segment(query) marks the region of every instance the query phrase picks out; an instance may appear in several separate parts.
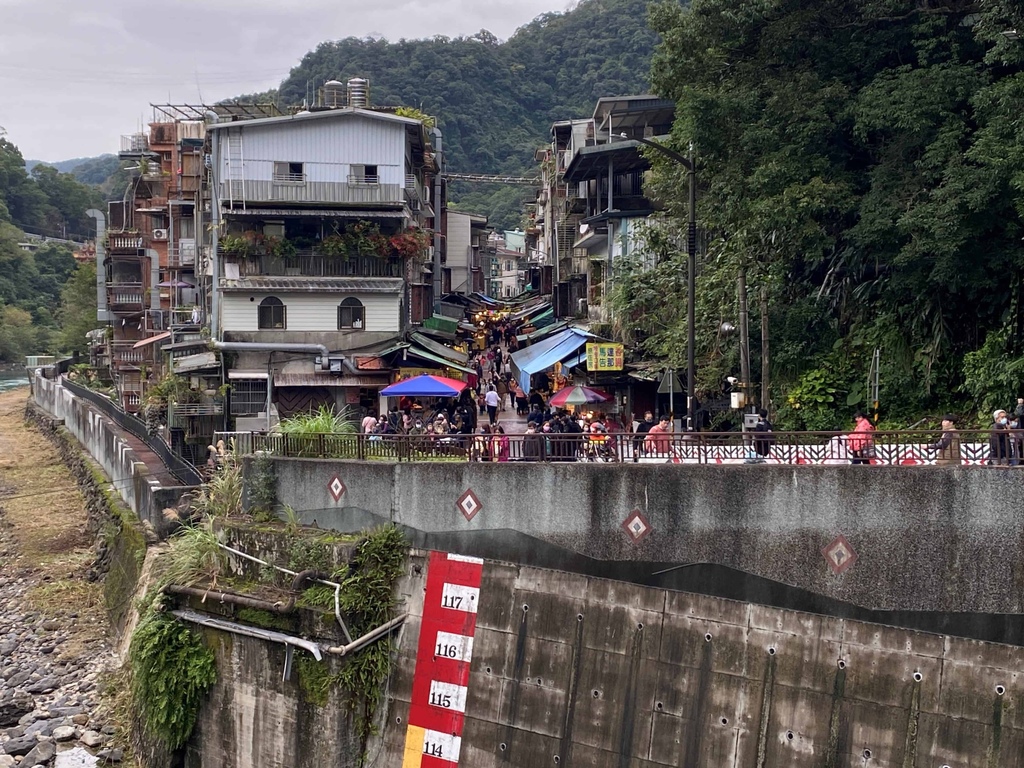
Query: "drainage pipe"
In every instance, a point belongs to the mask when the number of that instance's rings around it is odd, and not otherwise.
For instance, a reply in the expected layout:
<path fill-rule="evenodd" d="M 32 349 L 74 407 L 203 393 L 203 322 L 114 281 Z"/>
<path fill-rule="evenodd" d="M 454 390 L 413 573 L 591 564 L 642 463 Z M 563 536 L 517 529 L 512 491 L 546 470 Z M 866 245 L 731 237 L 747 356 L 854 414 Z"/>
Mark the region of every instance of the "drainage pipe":
<path fill-rule="evenodd" d="M 340 584 L 320 578 L 304 576 L 309 571 L 296 572 L 261 559 L 221 543 L 217 543 L 219 547 L 235 555 L 264 566 L 273 568 L 279 571 L 295 577 L 294 585 L 300 576 L 334 588 L 334 602 L 335 616 L 347 642 L 352 643 L 352 638 L 341 616 L 340 607 Z"/>
<path fill-rule="evenodd" d="M 96 239 L 95 243 L 96 265 L 97 317 L 97 321 L 110 321 L 110 316 L 108 310 L 106 284 L 106 218 L 103 212 L 95 208 L 91 208 L 86 211 L 86 215 L 96 220 Z"/>
<path fill-rule="evenodd" d="M 405 613 L 391 620 L 362 636 L 344 646 L 332 646 L 323 648 L 326 652 L 342 656 L 352 653 L 373 642 L 378 639 L 403 623 L 409 615 Z"/>
<path fill-rule="evenodd" d="M 286 603 L 275 603 L 251 597 L 229 593 L 208 590 L 180 585 L 171 584 L 164 587 L 164 592 L 168 594 L 200 598 L 204 602 L 208 599 L 221 603 L 260 610 L 282 615 L 292 614 L 295 609 L 295 597 L 291 596 Z"/>

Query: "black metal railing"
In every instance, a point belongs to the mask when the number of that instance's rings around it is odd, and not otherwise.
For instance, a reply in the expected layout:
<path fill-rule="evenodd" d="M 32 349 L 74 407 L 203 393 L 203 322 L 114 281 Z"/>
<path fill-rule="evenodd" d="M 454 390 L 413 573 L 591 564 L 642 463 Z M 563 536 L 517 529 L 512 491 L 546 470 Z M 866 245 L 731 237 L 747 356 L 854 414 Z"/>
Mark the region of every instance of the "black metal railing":
<path fill-rule="evenodd" d="M 241 453 L 264 451 L 283 457 L 400 461 L 455 460 L 474 461 L 580 461 L 725 465 L 730 464 L 822 465 L 860 464 L 878 466 L 969 465 L 1024 466 L 1024 431 L 1010 431 L 994 434 L 987 430 L 962 430 L 945 446 L 940 431 L 906 430 L 873 432 L 868 437 L 857 433 L 822 432 L 724 433 L 659 433 L 644 435 L 617 433 L 602 435 L 540 433 L 497 436 L 483 434 L 463 435 L 379 435 L 333 434 L 294 435 L 254 432 L 218 433 L 217 437 Z"/>
<path fill-rule="evenodd" d="M 203 484 L 203 478 L 195 466 L 180 456 L 174 453 L 162 439 L 150 433 L 143 421 L 120 408 L 116 403 L 101 395 L 62 377 L 61 384 L 75 395 L 89 402 L 119 426 L 146 444 L 160 459 L 169 472 L 185 486 L 197 486 Z"/>

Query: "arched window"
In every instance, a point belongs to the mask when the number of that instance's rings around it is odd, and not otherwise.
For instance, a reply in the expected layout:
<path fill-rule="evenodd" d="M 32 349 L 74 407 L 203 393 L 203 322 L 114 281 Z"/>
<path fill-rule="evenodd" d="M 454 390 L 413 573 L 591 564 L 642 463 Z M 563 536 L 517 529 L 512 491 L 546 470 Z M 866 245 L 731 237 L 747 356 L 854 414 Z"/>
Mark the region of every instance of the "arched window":
<path fill-rule="evenodd" d="M 343 299 L 338 308 L 338 330 L 346 329 L 361 330 L 364 328 L 364 308 L 362 304 L 357 298 L 349 298 Z"/>
<path fill-rule="evenodd" d="M 262 300 L 258 308 L 258 328 L 261 330 L 282 330 L 286 329 L 286 308 L 281 300 L 273 296 L 269 296 Z"/>

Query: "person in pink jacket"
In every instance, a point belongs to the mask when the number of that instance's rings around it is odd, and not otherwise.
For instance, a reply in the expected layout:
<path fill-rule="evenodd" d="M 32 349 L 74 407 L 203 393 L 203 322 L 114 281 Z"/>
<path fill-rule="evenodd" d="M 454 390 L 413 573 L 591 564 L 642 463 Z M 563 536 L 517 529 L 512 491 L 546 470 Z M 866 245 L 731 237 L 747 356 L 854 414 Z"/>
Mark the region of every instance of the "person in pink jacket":
<path fill-rule="evenodd" d="M 855 415 L 855 429 L 847 438 L 847 444 L 852 455 L 851 464 L 870 464 L 871 459 L 875 457 L 874 439 L 873 434 L 875 427 L 863 412 L 858 411 Z"/>

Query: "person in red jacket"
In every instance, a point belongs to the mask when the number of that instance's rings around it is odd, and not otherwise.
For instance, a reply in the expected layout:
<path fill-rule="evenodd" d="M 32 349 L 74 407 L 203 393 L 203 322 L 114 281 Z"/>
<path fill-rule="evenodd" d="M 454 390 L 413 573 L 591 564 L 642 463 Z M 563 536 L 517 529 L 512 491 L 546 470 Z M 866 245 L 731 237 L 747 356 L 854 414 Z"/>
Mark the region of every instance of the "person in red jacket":
<path fill-rule="evenodd" d="M 869 464 L 875 453 L 873 433 L 875 428 L 863 412 L 859 411 L 854 415 L 855 427 L 853 433 L 847 437 L 847 444 L 852 456 L 851 464 Z"/>

